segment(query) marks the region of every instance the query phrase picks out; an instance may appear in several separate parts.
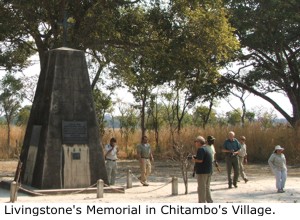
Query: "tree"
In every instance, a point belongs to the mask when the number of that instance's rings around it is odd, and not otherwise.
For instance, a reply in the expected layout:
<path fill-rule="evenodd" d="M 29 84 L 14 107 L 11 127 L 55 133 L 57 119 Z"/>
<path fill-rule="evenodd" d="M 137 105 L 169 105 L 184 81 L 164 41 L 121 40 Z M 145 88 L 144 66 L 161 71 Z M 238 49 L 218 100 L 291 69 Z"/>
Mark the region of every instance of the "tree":
<path fill-rule="evenodd" d="M 232 111 L 226 112 L 226 114 L 228 123 L 232 125 L 236 125 L 240 123 L 241 123 L 241 114 L 242 114 L 240 109 L 237 109 Z"/>
<path fill-rule="evenodd" d="M 17 113 L 16 125 L 21 126 L 26 126 L 28 122 L 30 114 L 31 108 L 31 107 L 32 106 L 28 105 L 26 106 L 25 106 L 19 110 L 18 115 Z"/>
<path fill-rule="evenodd" d="M 299 13 L 300 2 L 293 0 L 271 0 L 267 1 L 261 0 L 227 0 L 226 2 L 232 15 L 230 20 L 232 24 L 236 29 L 236 35 L 240 41 L 242 50 L 240 52 L 239 60 L 242 65 L 240 71 L 229 71 L 222 78 L 225 82 L 234 84 L 262 98 L 270 103 L 277 111 L 281 113 L 294 128 L 298 127 L 300 116 L 300 74 L 299 70 L 300 48 L 300 34 L 300 20 Z M 284 94 L 290 101 L 293 111 L 291 114 L 287 113 L 280 104 L 267 95 L 274 92 Z M 249 69 L 246 73 L 241 69 Z"/>
<path fill-rule="evenodd" d="M 246 100 L 249 96 L 250 94 L 246 92 L 248 91 L 242 88 L 237 88 L 237 91 L 229 91 L 231 92 L 229 93 L 238 98 L 242 105 L 242 108 L 241 121 L 243 127 L 245 123 L 246 114 L 247 112 L 246 105 Z M 233 110 L 238 111 L 239 108 L 235 106 L 232 105 L 230 101 L 226 99 L 226 100 L 230 106 L 231 106 Z"/>
<path fill-rule="evenodd" d="M 30 64 L 27 59 L 35 52 L 32 49 L 32 42 L 28 40 L 29 41 L 24 41 L 24 38 L 20 39 L 20 35 L 22 28 L 22 24 L 16 21 L 11 19 L 13 13 L 8 6 L 7 7 L 5 1 L 1 1 L 0 4 L 0 63 L 0 70 L 12 71 L 16 71 L 22 69 L 26 67 Z"/>
<path fill-rule="evenodd" d="M 123 103 L 120 103 L 119 101 L 119 110 L 121 115 L 118 118 L 120 122 L 120 127 L 121 137 L 125 136 L 125 144 L 126 148 L 125 149 L 126 153 L 128 153 L 128 143 L 130 135 L 131 134 L 133 134 L 137 128 L 138 122 L 138 115 L 139 117 L 137 110 L 134 106 L 131 105 L 129 106 Z"/>
<path fill-rule="evenodd" d="M 156 66 L 162 53 L 164 40 L 161 39 L 157 29 L 159 21 L 154 17 L 153 13 L 156 12 L 157 8 L 146 10 L 140 7 L 136 7 L 131 10 L 131 14 L 125 14 L 124 20 L 130 20 L 133 24 L 133 33 L 129 41 L 129 46 L 119 48 L 111 60 L 113 64 L 110 69 L 112 78 L 116 79 L 128 88 L 128 91 L 132 93 L 137 103 L 139 103 L 141 120 L 140 124 L 143 137 L 146 131 L 146 114 L 151 92 L 155 87 L 163 82 L 160 72 L 156 68 Z"/>
<path fill-rule="evenodd" d="M 275 121 L 277 117 L 274 111 L 275 110 L 271 110 L 267 111 L 264 109 L 258 109 L 256 113 L 257 117 L 257 121 L 260 123 L 261 127 L 265 129 L 273 127 L 275 123 Z"/>
<path fill-rule="evenodd" d="M 105 113 L 112 107 L 112 103 L 109 95 L 107 95 L 99 90 L 100 89 L 97 89 L 93 90 L 93 96 L 95 107 L 96 116 L 99 127 L 101 137 L 104 135 L 105 131 Z"/>
<path fill-rule="evenodd" d="M 7 130 L 7 146 L 6 146 L 8 154 L 10 154 L 10 137 L 11 129 L 10 125 L 17 115 L 18 111 L 21 107 L 20 103 L 22 102 L 24 94 L 20 93 L 20 92 L 23 86 L 20 80 L 15 78 L 12 74 L 8 73 L 2 79 L 0 83 L 0 106 L 3 110 L 5 119 L 6 120 Z"/>
<path fill-rule="evenodd" d="M 120 22 L 123 26 L 125 23 L 121 21 L 120 16 L 121 12 L 127 8 L 142 1 L 141 0 L 131 1 L 123 0 L 117 1 L 95 0 L 96 1 L 84 0 L 73 1 L 67 0 L 27 0 L 25 1 L 13 0 L 1 1 L 0 6 L 1 24 L 3 24 L 3 31 L 1 26 L 0 41 L 8 41 L 9 43 L 6 48 L 21 45 L 27 50 L 32 50 L 38 53 L 41 68 L 43 66 L 45 54 L 48 50 L 64 46 L 66 46 L 84 51 L 88 49 L 100 51 L 110 45 L 119 45 L 126 44 L 126 40 L 120 37 L 124 35 L 124 31 L 129 29 L 129 22 L 127 27 L 117 26 Z M 30 56 L 24 53 L 24 61 Z"/>
<path fill-rule="evenodd" d="M 163 118 L 163 108 L 162 104 L 158 103 L 158 99 L 157 99 L 159 94 L 158 93 L 156 94 L 152 94 L 150 98 L 150 102 L 149 107 L 147 112 L 148 118 L 147 123 L 147 127 L 152 130 L 154 130 L 155 135 L 156 151 L 159 152 L 160 152 L 159 136 L 160 130 L 162 126 L 164 121 Z"/>
<path fill-rule="evenodd" d="M 206 125 L 206 124 L 211 123 L 215 123 L 217 119 L 216 118 L 216 111 L 213 109 L 209 107 L 203 106 L 197 106 L 193 113 L 194 123 L 194 125 L 203 127 L 204 129 Z"/>

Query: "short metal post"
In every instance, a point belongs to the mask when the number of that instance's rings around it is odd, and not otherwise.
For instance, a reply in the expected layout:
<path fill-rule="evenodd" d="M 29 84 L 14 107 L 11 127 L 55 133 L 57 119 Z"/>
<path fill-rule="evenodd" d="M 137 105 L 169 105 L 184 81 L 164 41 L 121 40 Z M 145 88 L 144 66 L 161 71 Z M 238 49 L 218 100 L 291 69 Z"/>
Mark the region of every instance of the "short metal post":
<path fill-rule="evenodd" d="M 97 181 L 97 198 L 103 198 L 104 190 L 104 181 L 101 179 Z"/>
<path fill-rule="evenodd" d="M 176 177 L 172 177 L 172 195 L 178 195 L 178 178 Z"/>
<path fill-rule="evenodd" d="M 11 181 L 10 190 L 10 202 L 15 203 L 13 202 L 17 201 L 17 192 L 18 188 L 17 183 L 18 182 L 14 181 L 12 183 Z"/>
<path fill-rule="evenodd" d="M 128 170 L 127 173 L 127 188 L 132 188 L 132 174 L 131 170 Z"/>

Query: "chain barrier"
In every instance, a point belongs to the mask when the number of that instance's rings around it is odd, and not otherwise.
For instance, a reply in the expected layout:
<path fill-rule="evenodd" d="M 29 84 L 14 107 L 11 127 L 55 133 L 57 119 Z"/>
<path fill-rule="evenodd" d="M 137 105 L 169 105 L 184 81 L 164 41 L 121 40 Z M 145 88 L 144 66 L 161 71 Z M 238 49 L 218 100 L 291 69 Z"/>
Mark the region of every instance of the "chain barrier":
<path fill-rule="evenodd" d="M 170 181 L 158 186 L 157 188 L 147 191 L 141 192 L 127 192 L 125 193 L 136 194 L 142 194 L 156 191 L 166 186 L 171 183 L 172 183 L 172 180 L 170 180 Z"/>
<path fill-rule="evenodd" d="M 90 188 L 94 187 L 98 184 L 96 183 L 94 184 L 89 186 L 82 190 L 80 190 L 70 193 L 72 195 L 73 194 L 77 194 L 85 191 Z"/>
<path fill-rule="evenodd" d="M 25 189 L 27 188 L 22 187 L 22 186 L 21 184 L 18 188 L 18 191 L 20 189 L 24 192 L 28 193 L 32 195 L 39 196 L 47 196 L 49 195 L 45 194 L 33 191 L 34 190 Z"/>
<path fill-rule="evenodd" d="M 31 195 L 38 196 L 49 196 L 49 194 L 38 192 L 31 190 L 27 188 L 22 187 L 22 186 L 19 182 L 19 185 L 17 191 L 22 190 L 22 191 Z M 157 186 L 155 189 L 150 190 L 142 192 L 127 192 L 125 193 L 140 194 L 147 193 L 151 192 L 156 191 L 166 186 L 171 183 L 172 183 L 172 180 L 169 180 L 169 181 Z M 76 191 L 68 193 L 63 194 L 66 195 L 72 195 L 81 193 L 87 190 L 96 186 L 98 184 L 96 183 L 95 183 L 83 189 Z M 112 190 L 118 192 L 123 193 L 126 191 L 114 188 L 112 186 L 105 184 L 104 185 L 104 186 Z M 135 174 L 131 173 L 132 178 L 133 177 L 140 182 L 140 180 Z M 116 179 L 121 179 L 126 177 L 126 175 L 121 176 Z"/>
<path fill-rule="evenodd" d="M 20 183 L 20 187 L 19 185 L 18 190 L 20 189 L 25 192 L 31 194 L 38 196 L 49 196 L 49 194 L 42 193 L 34 191 L 35 190 L 30 190 L 23 187 L 22 186 Z M 68 195 L 77 194 L 83 192 L 89 189 L 90 188 L 94 187 L 98 184 L 96 183 L 94 184 L 89 186 L 81 190 L 75 191 L 70 193 L 66 193 L 66 195 L 70 194 Z"/>

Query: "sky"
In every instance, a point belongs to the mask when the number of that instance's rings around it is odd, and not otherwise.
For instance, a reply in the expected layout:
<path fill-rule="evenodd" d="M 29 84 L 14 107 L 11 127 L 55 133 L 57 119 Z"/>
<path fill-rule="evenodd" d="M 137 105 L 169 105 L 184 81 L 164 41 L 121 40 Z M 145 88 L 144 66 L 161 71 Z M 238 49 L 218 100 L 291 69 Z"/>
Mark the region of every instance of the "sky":
<path fill-rule="evenodd" d="M 272 105 L 263 99 L 257 96 L 250 94 L 247 98 L 245 102 L 246 104 L 247 111 L 257 112 L 258 110 L 263 109 L 264 111 L 269 113 L 273 111 L 276 115 L 278 119 L 283 117 Z M 281 94 L 271 94 L 270 97 L 278 103 L 279 103 L 282 108 L 290 114 L 291 114 L 292 110 L 291 105 L 288 99 Z M 218 114 L 224 115 L 226 112 L 231 111 L 233 110 L 229 103 L 225 100 L 221 100 L 223 101 L 219 101 L 218 106 L 215 108 Z M 120 100 L 126 100 L 126 102 L 132 102 L 133 100 L 133 96 L 129 93 L 124 90 L 120 90 L 116 92 L 119 95 L 117 95 Z M 230 103 L 236 108 L 238 108 L 242 109 L 242 104 L 239 99 L 233 96 L 230 96 L 229 99 Z"/>
<path fill-rule="evenodd" d="M 270 112 L 274 111 L 274 114 L 276 114 L 277 118 L 283 118 L 283 116 L 269 103 L 263 99 L 257 96 L 251 94 L 246 100 L 246 107 L 248 111 L 256 112 L 260 109 L 262 109 L 266 112 Z M 278 93 L 269 95 L 272 99 L 276 101 L 280 106 L 290 114 L 291 114 L 292 110 L 291 105 L 287 97 L 282 94 L 276 94 Z M 132 94 L 128 93 L 125 89 L 121 89 L 116 91 L 115 99 L 119 98 L 119 99 L 129 103 L 134 101 Z M 38 75 L 40 72 L 39 62 L 37 57 L 33 57 L 32 59 L 35 64 L 24 70 L 24 74 L 34 75 Z M 229 103 L 225 100 L 221 100 L 223 101 L 219 101 L 218 106 L 215 108 L 218 114 L 224 115 L 227 112 L 233 110 Z M 242 103 L 236 97 L 232 96 L 229 98 L 231 105 L 237 108 L 242 108 Z"/>

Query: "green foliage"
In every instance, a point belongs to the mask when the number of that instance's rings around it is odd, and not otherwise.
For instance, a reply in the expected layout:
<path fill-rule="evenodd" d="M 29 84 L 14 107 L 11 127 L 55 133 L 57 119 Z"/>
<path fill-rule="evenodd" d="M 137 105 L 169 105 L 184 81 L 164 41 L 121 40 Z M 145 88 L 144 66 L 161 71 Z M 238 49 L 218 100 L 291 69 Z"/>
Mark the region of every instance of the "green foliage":
<path fill-rule="evenodd" d="M 15 78 L 12 74 L 6 74 L 2 79 L 0 83 L 1 88 L 0 89 L 1 93 L 0 94 L 0 107 L 3 109 L 7 124 L 10 124 L 16 115 L 20 107 L 20 103 L 22 102 L 23 98 L 24 95 L 20 92 L 23 86 L 20 80 Z"/>
<path fill-rule="evenodd" d="M 105 114 L 112 106 L 111 98 L 107 95 L 99 90 L 100 89 L 97 89 L 93 90 L 94 105 L 96 114 L 96 118 L 98 123 L 101 136 L 103 136 L 103 135 L 105 131 Z"/>
<path fill-rule="evenodd" d="M 250 122 L 254 122 L 255 117 L 255 113 L 253 112 L 251 112 L 247 111 L 245 115 L 245 118 Z"/>
<path fill-rule="evenodd" d="M 273 127 L 275 124 L 275 119 L 277 118 L 273 111 L 259 111 L 257 114 L 257 119 L 261 126 L 261 127 L 265 129 Z"/>
<path fill-rule="evenodd" d="M 19 70 L 23 69 L 29 65 L 30 65 L 28 58 L 35 53 L 34 45 L 33 41 L 29 39 L 29 35 L 23 30 L 29 28 L 26 24 L 24 19 L 21 18 L 23 14 L 16 14 L 13 9 L 14 5 L 18 1 L 1 1 L 0 4 L 0 63 L 0 67 L 8 71 Z M 20 16 L 20 19 L 15 17 Z"/>
<path fill-rule="evenodd" d="M 241 123 L 241 116 L 242 114 L 240 109 L 236 110 L 234 110 L 232 111 L 226 112 L 227 120 L 230 125 L 237 125 Z"/>
<path fill-rule="evenodd" d="M 16 125 L 21 126 L 27 125 L 29 119 L 31 108 L 32 107 L 28 105 L 26 106 L 25 106 L 19 110 L 18 115 L 17 113 Z"/>
<path fill-rule="evenodd" d="M 5 121 L 6 119 L 7 131 L 7 148 L 9 155 L 10 153 L 10 125 L 17 115 L 19 109 L 20 109 L 24 94 L 20 93 L 23 86 L 21 82 L 21 80 L 15 78 L 12 74 L 8 73 L 2 79 L 0 83 L 0 108 L 2 108 L 4 113 Z"/>
<path fill-rule="evenodd" d="M 163 126 L 165 122 L 164 121 L 165 114 L 164 116 L 163 112 L 164 114 L 164 106 L 160 103 L 158 103 L 157 99 L 157 95 L 153 95 L 150 100 L 149 107 L 147 111 L 147 123 L 146 125 L 147 129 L 151 130 L 155 130 L 159 131 Z"/>
<path fill-rule="evenodd" d="M 243 49 L 240 54 L 239 61 L 250 65 L 250 70 L 236 73 L 228 73 L 227 78 L 234 78 L 237 80 L 231 82 L 249 91 L 271 103 L 289 122 L 294 128 L 300 119 L 300 83 L 299 79 L 300 41 L 300 19 L 299 15 L 300 1 L 290 0 L 228 0 L 227 3 L 231 16 L 231 23 L 236 29 L 236 33 Z M 284 106 L 266 95 L 272 92 L 279 92 L 285 94 L 289 100 L 292 106 L 292 113 L 285 112 Z"/>
<path fill-rule="evenodd" d="M 208 122 L 210 124 L 215 124 L 217 122 L 217 118 L 216 111 L 214 110 L 210 111 L 210 109 L 208 107 L 204 106 L 199 106 L 194 110 L 193 115 L 193 124 L 196 126 L 201 127 L 205 127 L 204 124 L 207 123 L 207 117 L 209 117 Z"/>

